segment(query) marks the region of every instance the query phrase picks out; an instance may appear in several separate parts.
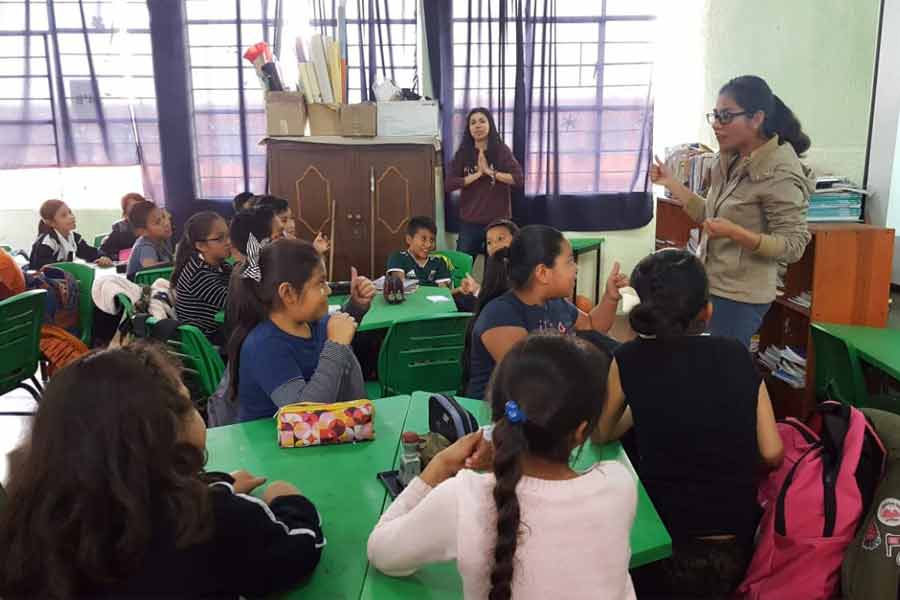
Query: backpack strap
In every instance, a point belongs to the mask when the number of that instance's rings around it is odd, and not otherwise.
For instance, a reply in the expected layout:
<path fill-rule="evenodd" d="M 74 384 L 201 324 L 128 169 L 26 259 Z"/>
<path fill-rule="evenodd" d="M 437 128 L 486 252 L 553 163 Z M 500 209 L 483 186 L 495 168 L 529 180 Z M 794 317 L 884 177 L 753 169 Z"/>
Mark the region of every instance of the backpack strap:
<path fill-rule="evenodd" d="M 774 527 L 776 532 L 782 536 L 786 536 L 785 499 L 789 488 L 793 480 L 798 468 L 804 461 L 810 453 L 822 447 L 820 443 L 815 443 L 808 448 L 798 459 L 786 476 L 778 495 L 776 502 Z"/>
<path fill-rule="evenodd" d="M 843 456 L 844 442 L 849 429 L 851 416 L 849 405 L 833 402 L 823 402 L 816 410 L 822 414 L 822 443 L 824 451 L 822 455 L 823 465 L 824 512 L 825 520 L 823 531 L 823 537 L 831 537 L 834 532 L 837 513 L 837 507 L 836 486 Z"/>

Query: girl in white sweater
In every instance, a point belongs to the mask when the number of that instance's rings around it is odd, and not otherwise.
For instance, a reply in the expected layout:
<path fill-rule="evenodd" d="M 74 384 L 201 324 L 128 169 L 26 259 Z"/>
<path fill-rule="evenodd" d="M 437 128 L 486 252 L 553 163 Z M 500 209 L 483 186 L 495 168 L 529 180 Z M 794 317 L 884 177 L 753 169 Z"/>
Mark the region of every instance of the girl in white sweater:
<path fill-rule="evenodd" d="M 494 415 L 492 473 L 480 474 L 463 468 L 473 464 L 473 455 L 485 449 L 481 431 L 465 437 L 437 455 L 386 511 L 368 540 L 368 557 L 374 566 L 388 575 L 405 576 L 427 563 L 456 560 L 463 581 L 466 599 L 521 600 L 553 598 L 627 600 L 635 597 L 628 571 L 630 556 L 629 534 L 636 510 L 636 483 L 625 467 L 616 462 L 600 462 L 581 474 L 570 467 L 572 451 L 581 446 L 597 423 L 606 393 L 606 369 L 610 359 L 603 352 L 573 336 L 536 334 L 514 345 L 494 372 L 487 395 Z"/>

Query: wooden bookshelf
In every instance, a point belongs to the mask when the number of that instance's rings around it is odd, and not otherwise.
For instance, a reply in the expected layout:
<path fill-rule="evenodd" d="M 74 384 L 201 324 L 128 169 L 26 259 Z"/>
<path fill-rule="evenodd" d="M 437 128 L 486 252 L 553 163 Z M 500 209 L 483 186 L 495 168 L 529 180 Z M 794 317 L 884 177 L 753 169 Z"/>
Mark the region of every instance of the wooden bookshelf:
<path fill-rule="evenodd" d="M 684 211 L 680 202 L 674 199 L 662 197 L 656 197 L 656 249 L 670 247 L 685 248 L 690 238 L 690 230 L 699 227 Z"/>
<path fill-rule="evenodd" d="M 825 322 L 880 327 L 886 326 L 889 303 L 891 267 L 893 252 L 894 230 L 853 223 L 818 224 L 809 224 L 812 239 L 800 261 L 788 266 L 784 279 L 783 294 L 773 303 L 760 328 L 760 351 L 773 344 L 782 347 L 786 345 L 805 350 L 807 357 L 806 387 L 797 390 L 772 375 L 767 375 L 766 380 L 776 414 L 780 418 L 785 416 L 806 417 L 815 406 L 815 361 L 809 330 L 810 322 Z M 805 291 L 810 291 L 812 299 L 809 310 L 788 300 Z"/>

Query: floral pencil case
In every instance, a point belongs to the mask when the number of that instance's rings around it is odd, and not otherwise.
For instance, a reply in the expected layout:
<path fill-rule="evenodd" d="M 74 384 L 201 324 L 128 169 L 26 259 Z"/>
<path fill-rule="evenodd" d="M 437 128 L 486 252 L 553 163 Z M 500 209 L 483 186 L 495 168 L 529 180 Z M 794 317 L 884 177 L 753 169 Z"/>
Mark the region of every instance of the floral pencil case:
<path fill-rule="evenodd" d="M 290 448 L 371 440 L 375 439 L 374 420 L 375 407 L 369 399 L 351 401 L 330 404 L 308 403 L 289 404 L 280 408 L 276 414 L 279 447 Z"/>

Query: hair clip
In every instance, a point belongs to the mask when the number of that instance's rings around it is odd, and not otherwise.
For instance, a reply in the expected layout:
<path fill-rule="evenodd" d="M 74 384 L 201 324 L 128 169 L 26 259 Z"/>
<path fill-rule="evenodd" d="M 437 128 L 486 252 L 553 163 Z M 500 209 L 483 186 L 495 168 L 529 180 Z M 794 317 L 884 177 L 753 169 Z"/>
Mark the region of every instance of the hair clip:
<path fill-rule="evenodd" d="M 526 421 L 526 418 L 524 413 L 516 402 L 512 400 L 506 402 L 505 407 L 505 413 L 506 417 L 511 423 L 516 424 Z"/>
<path fill-rule="evenodd" d="M 253 233 L 250 232 L 247 243 L 246 262 L 243 270 L 241 274 L 241 279 L 253 279 L 256 283 L 261 283 L 261 271 L 259 265 L 259 257 L 262 246 Z"/>

